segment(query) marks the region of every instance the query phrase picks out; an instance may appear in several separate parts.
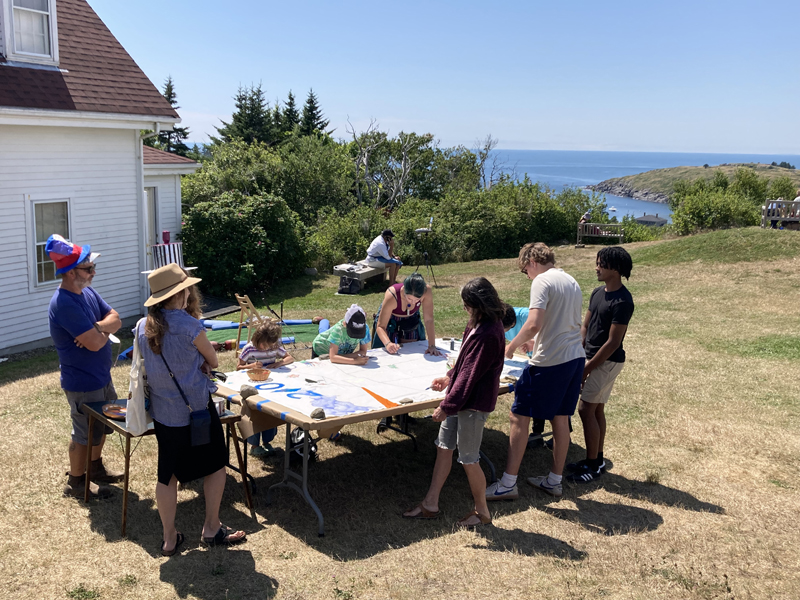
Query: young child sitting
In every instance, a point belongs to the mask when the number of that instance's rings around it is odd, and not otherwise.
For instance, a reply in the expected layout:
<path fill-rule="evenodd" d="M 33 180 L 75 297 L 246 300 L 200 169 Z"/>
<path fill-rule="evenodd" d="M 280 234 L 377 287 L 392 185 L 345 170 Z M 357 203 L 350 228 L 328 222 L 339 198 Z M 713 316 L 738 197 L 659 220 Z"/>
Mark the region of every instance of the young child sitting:
<path fill-rule="evenodd" d="M 251 337 L 251 341 L 242 348 L 239 358 L 237 369 L 268 368 L 278 368 L 294 362 L 293 357 L 286 352 L 281 343 L 281 325 L 275 321 L 263 321 L 257 325 Z"/>
<path fill-rule="evenodd" d="M 312 358 L 326 354 L 329 354 L 331 362 L 341 364 L 364 365 L 368 362 L 367 351 L 371 337 L 369 328 L 366 323 L 366 314 L 360 306 L 353 304 L 348 309 L 344 318 L 325 331 L 317 335 L 312 346 Z"/>
<path fill-rule="evenodd" d="M 240 354 L 237 370 L 261 367 L 275 369 L 293 362 L 294 358 L 286 352 L 281 343 L 281 326 L 278 322 L 269 320 L 259 323 L 251 337 L 251 341 L 246 344 Z M 275 451 L 270 443 L 277 434 L 277 428 L 272 428 L 247 438 L 247 443 L 251 445 L 250 455 L 257 457 L 266 457 L 274 455 Z"/>

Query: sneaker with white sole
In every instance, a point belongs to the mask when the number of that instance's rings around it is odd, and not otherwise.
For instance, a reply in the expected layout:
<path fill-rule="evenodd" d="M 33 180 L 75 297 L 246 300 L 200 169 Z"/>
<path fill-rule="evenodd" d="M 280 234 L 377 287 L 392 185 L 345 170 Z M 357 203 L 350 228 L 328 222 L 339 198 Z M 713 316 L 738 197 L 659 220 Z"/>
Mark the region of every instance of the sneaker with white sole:
<path fill-rule="evenodd" d="M 588 467 L 588 463 L 587 458 L 579 461 L 567 464 L 566 467 L 567 470 L 574 472 L 581 470 L 585 467 Z M 604 460 L 600 463 L 599 469 L 600 473 L 606 473 L 606 464 Z"/>
<path fill-rule="evenodd" d="M 496 481 L 487 487 L 485 496 L 487 501 L 515 500 L 519 498 L 518 488 L 515 484 L 512 488 L 505 488 L 501 486 L 500 481 Z"/>
<path fill-rule="evenodd" d="M 567 481 L 574 483 L 587 483 L 597 480 L 602 474 L 602 468 L 594 469 L 585 464 L 566 477 Z"/>
<path fill-rule="evenodd" d="M 551 485 L 548 481 L 548 476 L 541 476 L 537 477 L 531 477 L 526 480 L 531 485 L 555 497 L 559 498 L 562 496 L 563 492 L 562 484 Z"/>

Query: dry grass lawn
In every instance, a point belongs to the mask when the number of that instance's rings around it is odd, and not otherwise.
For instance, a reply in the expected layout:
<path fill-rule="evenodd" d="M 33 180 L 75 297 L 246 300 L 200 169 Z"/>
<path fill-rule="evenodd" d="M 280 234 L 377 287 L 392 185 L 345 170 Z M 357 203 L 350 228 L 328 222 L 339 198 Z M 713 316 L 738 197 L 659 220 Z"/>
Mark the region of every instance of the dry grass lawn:
<path fill-rule="evenodd" d="M 629 286 L 638 305 L 625 343 L 629 359 L 607 408 L 609 427 L 605 454 L 614 466 L 595 484 L 567 487 L 559 502 L 522 483 L 520 501 L 493 505 L 494 525 L 476 533 L 455 531 L 452 524 L 471 508 L 464 470 L 455 465 L 440 502 L 445 516 L 437 521 L 407 522 L 398 515 L 420 500 L 429 483 L 437 425 L 425 419 L 413 427 L 421 449 L 395 433 L 376 434 L 374 422 L 347 428 L 341 443 L 320 442 L 320 461 L 311 466 L 311 492 L 326 517 L 326 538 L 317 538 L 314 514 L 294 492 L 281 489 L 270 507 L 265 504 L 265 489 L 279 480 L 279 461 L 249 461 L 258 485 L 257 522 L 250 519 L 236 475 L 230 472 L 221 516 L 228 525 L 248 531 L 248 542 L 234 549 L 205 549 L 199 542 L 203 506 L 202 485 L 191 485 L 179 492 L 178 523 L 188 542 L 183 553 L 170 559 L 159 557 L 160 523 L 154 502 L 156 442 L 152 436 L 141 441 L 133 457 L 127 539 L 119 536 L 121 491 L 110 500 L 85 504 L 62 496 L 70 420 L 52 353 L 4 365 L 0 375 L 0 496 L 0 580 L 5 598 L 224 599 L 352 599 L 505 598 L 734 599 L 800 597 L 798 513 L 800 480 L 800 257 L 796 255 L 767 261 L 720 263 L 712 257 L 674 264 L 635 265 Z M 437 334 L 459 335 L 464 323 L 457 287 L 474 275 L 488 275 L 506 300 L 524 306 L 529 285 L 510 259 L 437 267 Z M 351 299 L 333 297 L 334 278 L 319 277 L 284 306 L 288 315 L 301 318 L 318 312 L 337 320 Z M 484 449 L 501 471 L 505 461 L 511 395 L 502 396 L 485 432 Z M 557 249 L 559 264 L 578 279 L 587 296 L 596 283 L 593 270 L 596 247 Z M 540 449 L 526 453 L 520 478 L 546 473 L 550 452 Z M 583 458 L 581 421 L 576 417 L 570 460 Z M 119 440 L 107 440 L 107 462 L 122 467 Z M 119 393 L 127 390 L 127 364 L 112 371 Z M 370 312 L 377 306 L 380 290 L 360 299 Z"/>

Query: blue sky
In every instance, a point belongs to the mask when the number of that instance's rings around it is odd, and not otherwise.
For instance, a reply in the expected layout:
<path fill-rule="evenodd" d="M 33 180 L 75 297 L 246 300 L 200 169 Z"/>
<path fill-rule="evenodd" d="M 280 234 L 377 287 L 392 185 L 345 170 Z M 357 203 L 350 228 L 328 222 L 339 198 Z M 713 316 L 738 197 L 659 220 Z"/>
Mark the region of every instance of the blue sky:
<path fill-rule="evenodd" d="M 662 151 L 800 154 L 800 71 L 798 65 L 800 2 L 777 0 L 767 3 L 730 1 L 610 2 L 470 1 L 407 0 L 403 2 L 296 0 L 292 2 L 183 0 L 88 0 L 93 8 L 159 89 L 169 74 L 175 80 L 181 115 L 193 141 L 202 142 L 233 109 L 233 96 L 239 86 L 261 82 L 269 101 L 284 100 L 290 89 L 301 104 L 312 87 L 337 137 L 346 137 L 347 118 L 361 131 L 373 117 L 382 130 L 431 132 L 445 145 L 473 143 L 491 133 L 505 149 L 529 149 Z"/>

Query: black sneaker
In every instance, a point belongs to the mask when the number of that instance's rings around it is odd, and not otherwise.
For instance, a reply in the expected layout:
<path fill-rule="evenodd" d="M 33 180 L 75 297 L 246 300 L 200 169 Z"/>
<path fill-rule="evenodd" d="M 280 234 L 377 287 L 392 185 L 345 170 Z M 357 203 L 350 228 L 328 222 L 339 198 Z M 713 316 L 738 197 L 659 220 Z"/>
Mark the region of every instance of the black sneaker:
<path fill-rule="evenodd" d="M 584 459 L 577 462 L 570 463 L 566 465 L 566 469 L 573 472 L 589 467 L 587 460 L 588 459 Z M 606 464 L 603 459 L 598 469 L 600 473 L 606 473 Z"/>
<path fill-rule="evenodd" d="M 582 467 L 566 477 L 567 481 L 574 483 L 589 483 L 599 478 L 602 474 L 601 469 L 594 470 L 585 464 Z"/>

